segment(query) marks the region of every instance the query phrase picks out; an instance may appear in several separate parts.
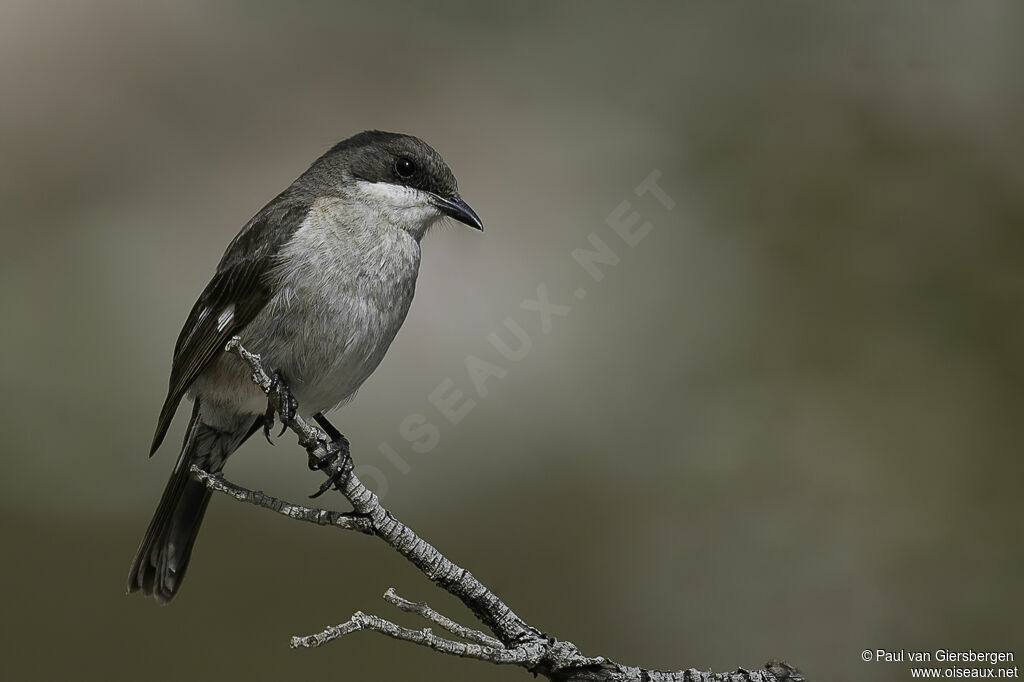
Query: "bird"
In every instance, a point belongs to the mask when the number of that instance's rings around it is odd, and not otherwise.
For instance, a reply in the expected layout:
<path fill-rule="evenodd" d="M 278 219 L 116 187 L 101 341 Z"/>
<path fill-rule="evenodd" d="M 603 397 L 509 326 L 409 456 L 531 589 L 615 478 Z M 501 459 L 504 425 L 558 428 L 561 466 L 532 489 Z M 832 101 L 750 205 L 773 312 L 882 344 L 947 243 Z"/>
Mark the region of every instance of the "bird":
<path fill-rule="evenodd" d="M 262 428 L 269 439 L 273 416 L 264 393 L 253 383 L 244 362 L 224 350 L 235 335 L 269 367 L 299 415 L 329 426 L 323 413 L 347 402 L 378 366 L 403 323 L 413 299 L 421 256 L 421 240 L 430 228 L 448 217 L 482 231 L 482 219 L 459 195 L 456 178 L 441 155 L 419 137 L 370 129 L 343 140 L 316 159 L 294 182 L 256 213 L 230 242 L 213 275 L 189 313 L 175 344 L 167 393 L 158 420 L 149 456 L 157 451 L 184 396 L 192 398 L 192 413 L 178 459 L 131 565 L 127 583 L 128 593 L 140 591 L 163 605 L 170 602 L 180 588 L 212 492 L 189 473 L 192 465 L 214 474 L 221 472 L 227 459 L 252 435 Z M 332 439 L 345 439 L 331 426 Z"/>

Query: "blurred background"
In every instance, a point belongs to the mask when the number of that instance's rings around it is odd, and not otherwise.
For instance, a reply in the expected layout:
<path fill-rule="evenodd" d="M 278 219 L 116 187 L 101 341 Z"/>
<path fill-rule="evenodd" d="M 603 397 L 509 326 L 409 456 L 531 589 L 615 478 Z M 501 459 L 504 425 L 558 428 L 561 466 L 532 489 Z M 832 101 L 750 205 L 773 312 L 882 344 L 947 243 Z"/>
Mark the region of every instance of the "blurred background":
<path fill-rule="evenodd" d="M 5 679 L 527 679 L 525 671 L 454 659 L 362 632 L 317 651 L 289 651 L 287 638 L 342 621 L 358 608 L 420 626 L 379 599 L 388 586 L 470 623 L 469 614 L 376 540 L 298 523 L 214 497 L 183 590 L 168 608 L 123 592 L 128 566 L 176 458 L 187 406 L 156 458 L 146 456 L 166 384 L 174 338 L 229 240 L 246 220 L 334 142 L 369 127 L 415 133 L 442 151 L 487 230 L 440 229 L 426 238 L 417 300 L 389 355 L 352 404 L 335 414 L 365 475 L 394 513 L 491 587 L 529 622 L 596 655 L 662 669 L 759 667 L 768 657 L 785 657 L 815 680 L 909 680 L 908 665 L 861 662 L 864 648 L 1008 650 L 1024 641 L 1020 425 L 1024 406 L 1024 201 L 1021 9 L 1017 3 L 524 3 L 153 3 L 4 1 L 0 15 L 0 199 L 5 211 L 0 267 L 3 584 L 0 647 Z M 272 447 L 254 437 L 227 468 L 230 479 L 298 501 L 321 483 L 288 436 Z M 571 257 L 594 234 L 620 257 L 598 283 Z M 629 247 L 606 222 L 623 200 L 653 228 Z M 441 383 L 475 402 L 458 425 L 448 422 L 427 397 Z M 418 453 L 399 431 L 408 415 L 420 415 L 439 429 L 437 447 Z M 510 363 L 487 340 L 492 332 L 513 343 L 506 318 L 530 335 L 527 357 Z M 540 315 L 520 306 L 541 286 L 568 311 L 543 332 Z M 470 356 L 501 367 L 480 396 L 466 369 Z M 655 169 L 675 208 L 633 191 Z"/>

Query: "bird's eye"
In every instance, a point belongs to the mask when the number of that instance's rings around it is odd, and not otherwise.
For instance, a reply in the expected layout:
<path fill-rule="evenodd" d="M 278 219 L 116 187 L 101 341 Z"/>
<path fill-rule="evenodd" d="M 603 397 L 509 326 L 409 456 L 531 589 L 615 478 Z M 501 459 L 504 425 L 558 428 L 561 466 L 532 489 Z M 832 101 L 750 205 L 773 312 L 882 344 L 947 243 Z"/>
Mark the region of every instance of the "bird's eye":
<path fill-rule="evenodd" d="M 406 157 L 399 157 L 395 162 L 395 171 L 399 177 L 406 179 L 412 177 L 416 169 L 415 165 L 412 160 Z"/>

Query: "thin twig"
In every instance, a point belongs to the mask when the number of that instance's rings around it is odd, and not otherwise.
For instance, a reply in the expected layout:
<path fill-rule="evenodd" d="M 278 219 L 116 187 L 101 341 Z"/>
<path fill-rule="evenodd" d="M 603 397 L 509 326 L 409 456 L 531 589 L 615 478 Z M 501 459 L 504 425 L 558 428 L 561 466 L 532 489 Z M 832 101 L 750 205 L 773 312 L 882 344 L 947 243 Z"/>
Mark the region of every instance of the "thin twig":
<path fill-rule="evenodd" d="M 466 627 L 439 613 L 423 602 L 414 602 L 404 599 L 391 586 L 384 594 L 384 599 L 404 611 L 416 614 L 436 624 L 455 635 L 487 647 L 498 648 L 504 648 L 503 644 L 498 640 L 480 631 Z"/>
<path fill-rule="evenodd" d="M 227 494 L 237 500 L 272 510 L 287 517 L 324 526 L 332 526 L 348 530 L 352 530 L 368 534 L 373 534 L 372 524 L 365 518 L 346 513 L 309 507 L 288 502 L 266 494 L 261 491 L 253 491 L 231 482 L 219 474 L 210 474 L 195 465 L 191 465 L 192 476 L 206 485 L 209 489 Z"/>
<path fill-rule="evenodd" d="M 433 582 L 462 601 L 497 637 L 461 625 L 421 603 L 407 601 L 389 588 L 383 598 L 405 611 L 417 614 L 469 642 L 456 641 L 434 635 L 430 628 L 412 630 L 376 616 L 357 612 L 347 621 L 310 636 L 292 638 L 292 647 L 315 647 L 359 630 L 369 630 L 448 654 L 503 664 L 515 664 L 559 682 L 806 682 L 798 670 L 787 664 L 771 660 L 763 669 L 752 671 L 741 669 L 731 673 L 714 673 L 692 669 L 667 672 L 622 665 L 601 657 L 584 657 L 573 643 L 552 638 L 522 620 L 502 601 L 467 571 L 456 565 L 382 507 L 377 496 L 364 486 L 353 472 L 340 472 L 344 458 L 336 458 L 323 472 L 342 483 L 340 490 L 353 506 L 355 514 L 345 514 L 296 505 L 242 487 L 192 467 L 192 474 L 209 488 L 296 519 L 372 533 L 408 559 Z M 267 396 L 271 406 L 280 416 L 281 392 L 274 390 L 271 379 L 263 367 L 259 356 L 246 350 L 235 336 L 224 349 L 239 356 L 250 368 L 253 381 Z M 298 436 L 299 444 L 318 461 L 328 455 L 329 437 L 296 414 L 283 422 Z"/>
<path fill-rule="evenodd" d="M 396 639 L 413 643 L 450 655 L 481 660 L 499 664 L 510 664 L 521 665 L 535 663 L 544 654 L 544 648 L 538 643 L 522 645 L 514 649 L 507 649 L 502 646 L 492 647 L 474 643 L 451 640 L 435 635 L 429 627 L 418 630 L 406 628 L 375 615 L 356 612 L 349 620 L 338 625 L 329 627 L 316 634 L 303 637 L 293 637 L 290 644 L 294 648 L 319 646 L 345 635 L 361 630 L 377 632 Z"/>
<path fill-rule="evenodd" d="M 514 647 L 520 643 L 543 637 L 542 633 L 526 623 L 495 595 L 466 570 L 456 565 L 381 506 L 377 496 L 362 484 L 353 471 L 343 473 L 338 469 L 345 464 L 340 457 L 335 459 L 325 472 L 344 482 L 340 491 L 351 503 L 356 513 L 370 520 L 374 533 L 410 561 L 433 582 L 463 601 L 506 647 Z M 281 413 L 281 394 L 273 389 L 272 380 L 263 367 L 260 356 L 245 349 L 238 337 L 233 337 L 224 350 L 238 355 L 250 368 L 253 381 L 265 393 L 276 412 Z M 326 434 L 308 423 L 296 414 L 283 422 L 298 435 L 300 444 L 311 457 L 321 460 L 327 457 L 330 441 Z"/>

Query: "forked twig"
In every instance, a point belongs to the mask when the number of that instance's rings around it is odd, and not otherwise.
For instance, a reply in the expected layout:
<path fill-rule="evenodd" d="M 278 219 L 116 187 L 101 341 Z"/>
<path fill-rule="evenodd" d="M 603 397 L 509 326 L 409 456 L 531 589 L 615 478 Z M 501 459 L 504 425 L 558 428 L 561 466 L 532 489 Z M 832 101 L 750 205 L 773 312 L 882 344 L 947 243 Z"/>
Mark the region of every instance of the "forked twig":
<path fill-rule="evenodd" d="M 368 630 L 427 647 L 445 654 L 519 666 L 557 681 L 604 682 L 803 682 L 805 678 L 791 665 L 772 660 L 761 669 L 719 673 L 692 669 L 669 672 L 650 670 L 618 664 L 603 657 L 584 657 L 573 643 L 554 639 L 524 621 L 468 571 L 456 565 L 382 507 L 378 498 L 351 471 L 341 472 L 342 458 L 336 458 L 323 472 L 341 481 L 340 491 L 354 507 L 354 513 L 342 513 L 293 504 L 231 483 L 219 475 L 212 475 L 193 466 L 192 475 L 211 489 L 302 521 L 374 534 L 409 560 L 434 583 L 462 601 L 495 636 L 462 625 L 422 603 L 408 601 L 389 588 L 383 598 L 403 611 L 418 615 L 464 641 L 437 636 L 429 627 L 418 630 L 403 627 L 381 617 L 358 612 L 346 621 L 312 635 L 292 638 L 291 647 L 316 647 L 359 630 Z M 260 356 L 245 349 L 237 336 L 226 345 L 226 350 L 239 356 L 250 368 L 254 383 L 266 394 L 277 415 L 281 413 L 281 395 L 263 367 Z M 298 441 L 312 459 L 324 460 L 331 442 L 326 434 L 297 415 L 290 415 L 283 423 L 298 436 Z"/>

